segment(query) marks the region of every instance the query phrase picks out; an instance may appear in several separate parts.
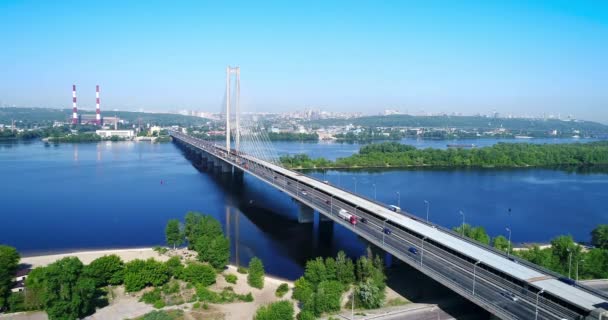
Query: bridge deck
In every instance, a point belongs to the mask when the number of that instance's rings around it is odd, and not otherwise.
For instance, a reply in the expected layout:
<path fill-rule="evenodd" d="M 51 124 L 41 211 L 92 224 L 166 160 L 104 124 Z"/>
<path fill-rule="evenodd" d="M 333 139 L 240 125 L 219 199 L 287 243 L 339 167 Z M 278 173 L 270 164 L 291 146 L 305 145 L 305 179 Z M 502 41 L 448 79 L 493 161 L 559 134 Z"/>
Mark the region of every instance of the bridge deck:
<path fill-rule="evenodd" d="M 535 287 L 563 298 L 587 310 L 595 310 L 599 304 L 606 303 L 606 300 L 564 283 L 552 277 L 508 259 L 493 252 L 472 244 L 446 232 L 392 211 L 378 204 L 330 185 L 309 177 L 262 160 L 245 155 L 244 157 L 257 162 L 277 172 L 307 184 L 317 189 L 347 201 L 356 206 L 393 221 L 397 222 L 403 226 L 468 256 L 475 260 L 502 271 Z M 542 277 L 546 278 L 543 280 L 533 281 Z"/>
<path fill-rule="evenodd" d="M 301 192 L 306 199 L 300 199 L 327 212 L 324 214 L 335 215 L 335 209 L 346 209 L 360 216 L 366 216 L 371 219 L 369 223 L 375 227 L 383 227 L 382 219 L 412 233 L 409 235 L 394 231 L 395 239 L 401 239 L 397 245 L 406 251 L 411 244 L 421 250 L 420 243 L 415 243 L 422 241 L 423 253 L 426 257 L 428 249 L 424 242 L 429 242 L 429 247 L 433 247 L 431 241 L 468 258 L 461 261 L 449 261 L 450 264 L 465 273 L 463 277 L 473 280 L 474 287 L 475 261 L 499 272 L 505 276 L 484 273 L 496 295 L 500 296 L 515 289 L 524 289 L 527 293 L 519 293 L 525 302 L 521 307 L 533 313 L 534 301 L 539 305 L 537 293 L 542 290 L 561 301 L 566 302 L 588 312 L 608 306 L 606 299 L 600 295 L 595 295 L 592 291 L 569 285 L 559 280 L 553 275 L 533 265 L 528 265 L 524 262 L 518 263 L 516 259 L 510 259 L 505 255 L 490 248 L 419 220 L 410 215 L 393 212 L 383 205 L 321 181 L 246 154 L 232 154 L 223 147 L 185 135 L 172 133 L 173 136 L 189 144 L 213 155 L 256 176 L 265 182 L 286 192 L 297 198 L 302 198 Z M 545 305 L 550 311 L 561 312 L 567 318 L 578 318 L 558 305 Z M 450 253 L 438 253 L 442 249 L 435 247 L 429 253 L 439 259 L 444 259 L 437 255 Z M 359 227 L 347 226 L 359 233 L 363 230 Z M 300 186 L 289 185 L 287 179 L 300 184 Z M 524 288 L 510 281 L 517 281 L 526 285 Z M 332 199 L 334 205 L 327 205 L 324 201 Z M 314 198 L 321 200 L 321 206 L 314 202 Z M 307 195 L 299 188 L 306 186 Z M 381 231 L 382 244 L 384 245 L 384 235 Z M 419 261 L 421 267 L 423 262 L 421 254 Z M 419 238 L 412 237 L 413 234 L 419 234 Z M 502 277 L 509 277 L 514 280 L 502 279 Z M 539 319 L 546 319 L 541 314 Z M 477 268 L 478 277 L 481 270 Z M 522 318 L 521 314 L 514 318 Z M 537 289 L 531 291 L 528 287 Z M 282 186 L 279 180 L 284 181 Z M 280 175 L 282 179 L 276 179 Z"/>

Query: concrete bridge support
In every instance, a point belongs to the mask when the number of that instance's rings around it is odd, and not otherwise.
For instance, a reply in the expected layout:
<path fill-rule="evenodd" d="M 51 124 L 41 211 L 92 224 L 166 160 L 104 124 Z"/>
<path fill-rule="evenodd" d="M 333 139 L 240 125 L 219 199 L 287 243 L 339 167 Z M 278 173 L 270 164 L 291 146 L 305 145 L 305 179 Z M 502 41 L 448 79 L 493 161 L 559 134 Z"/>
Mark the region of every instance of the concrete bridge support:
<path fill-rule="evenodd" d="M 299 202 L 297 202 L 298 204 L 298 222 L 301 223 L 314 223 L 314 209 L 311 208 L 306 205 Z"/>

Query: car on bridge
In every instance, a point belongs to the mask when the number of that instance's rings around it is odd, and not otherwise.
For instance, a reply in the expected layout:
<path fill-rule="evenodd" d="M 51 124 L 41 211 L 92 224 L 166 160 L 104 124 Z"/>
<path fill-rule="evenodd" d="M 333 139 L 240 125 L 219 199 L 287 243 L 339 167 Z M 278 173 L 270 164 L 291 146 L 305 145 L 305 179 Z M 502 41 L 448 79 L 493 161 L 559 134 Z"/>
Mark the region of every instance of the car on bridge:
<path fill-rule="evenodd" d="M 409 246 L 408 251 L 411 253 L 415 255 L 419 254 L 418 253 L 418 250 L 414 247 L 410 247 Z"/>

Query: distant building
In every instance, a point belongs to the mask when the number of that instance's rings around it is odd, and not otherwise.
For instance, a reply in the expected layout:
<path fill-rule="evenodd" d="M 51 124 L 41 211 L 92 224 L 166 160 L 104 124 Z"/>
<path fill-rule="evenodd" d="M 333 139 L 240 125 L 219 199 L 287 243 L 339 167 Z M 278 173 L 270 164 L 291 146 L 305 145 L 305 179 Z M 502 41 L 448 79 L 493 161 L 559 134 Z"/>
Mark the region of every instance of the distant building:
<path fill-rule="evenodd" d="M 24 290 L 25 288 L 25 281 L 31 270 L 30 268 L 23 268 L 18 270 L 13 279 L 13 283 L 11 289 L 12 292 L 20 292 Z"/>
<path fill-rule="evenodd" d="M 150 135 L 154 135 L 155 131 L 158 134 L 160 134 L 160 131 L 163 129 L 159 126 L 153 126 L 149 128 Z"/>
<path fill-rule="evenodd" d="M 109 138 L 113 136 L 115 136 L 123 138 L 131 138 L 135 135 L 133 130 L 96 130 L 96 134 L 102 137 L 103 138 Z"/>

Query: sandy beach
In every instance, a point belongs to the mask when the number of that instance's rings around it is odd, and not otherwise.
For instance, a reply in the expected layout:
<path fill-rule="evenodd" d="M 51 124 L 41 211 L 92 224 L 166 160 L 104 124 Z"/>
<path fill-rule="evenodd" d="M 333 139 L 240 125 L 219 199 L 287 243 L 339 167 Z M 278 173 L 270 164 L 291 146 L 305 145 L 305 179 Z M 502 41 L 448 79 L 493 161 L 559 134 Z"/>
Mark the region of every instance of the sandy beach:
<path fill-rule="evenodd" d="M 89 264 L 94 260 L 102 256 L 115 254 L 116 255 L 126 262 L 137 259 L 144 259 L 153 258 L 161 261 L 165 261 L 169 259 L 169 257 L 165 255 L 161 255 L 151 248 L 132 248 L 128 249 L 115 249 L 91 251 L 81 251 L 58 254 L 45 255 L 26 257 L 21 258 L 21 263 L 30 265 L 33 267 L 44 266 L 59 260 L 65 257 L 77 257 L 85 264 Z"/>

